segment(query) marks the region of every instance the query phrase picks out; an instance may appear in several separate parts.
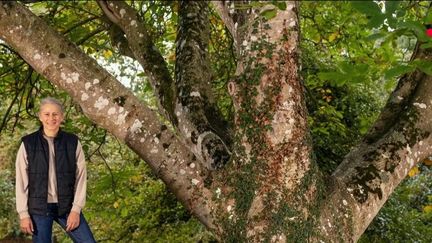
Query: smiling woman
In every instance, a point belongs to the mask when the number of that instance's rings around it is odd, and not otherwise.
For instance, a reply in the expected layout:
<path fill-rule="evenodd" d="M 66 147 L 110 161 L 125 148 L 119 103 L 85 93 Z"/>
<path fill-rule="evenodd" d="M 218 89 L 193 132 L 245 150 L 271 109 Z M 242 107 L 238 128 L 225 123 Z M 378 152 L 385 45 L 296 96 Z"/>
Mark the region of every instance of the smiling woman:
<path fill-rule="evenodd" d="M 81 145 L 76 135 L 61 131 L 60 126 L 64 118 L 62 104 L 54 98 L 46 98 L 41 101 L 39 116 L 42 126 L 39 130 L 22 138 L 16 161 L 16 206 L 20 219 L 20 228 L 24 233 L 32 235 L 34 242 L 50 242 L 52 237 L 52 226 L 54 220 L 64 229 L 75 242 L 95 242 L 91 231 L 81 211 L 85 204 L 86 192 L 86 170 L 84 156 Z"/>
<path fill-rule="evenodd" d="M 45 135 L 49 136 L 50 137 L 54 137 L 57 133 L 64 118 L 63 115 L 64 112 L 61 104 L 58 100 L 51 98 L 47 98 L 43 100 L 42 99 L 41 106 L 39 113 L 39 118 L 43 126 Z"/>

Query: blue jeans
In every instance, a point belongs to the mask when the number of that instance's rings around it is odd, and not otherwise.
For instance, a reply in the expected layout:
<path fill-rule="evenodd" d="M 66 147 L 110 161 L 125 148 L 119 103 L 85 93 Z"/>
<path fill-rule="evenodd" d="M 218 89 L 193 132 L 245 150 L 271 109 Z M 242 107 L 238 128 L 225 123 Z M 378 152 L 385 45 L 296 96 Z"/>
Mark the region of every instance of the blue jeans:
<path fill-rule="evenodd" d="M 48 210 L 46 215 L 31 215 L 32 222 L 34 227 L 33 237 L 33 243 L 50 243 L 52 235 L 52 227 L 54 220 L 64 229 L 66 229 L 67 218 L 69 214 L 62 215 L 58 216 L 58 207 L 56 203 L 48 203 Z M 96 242 L 90 229 L 85 219 L 83 214 L 81 212 L 80 217 L 80 222 L 79 226 L 75 229 L 67 233 L 75 243 L 91 243 Z"/>

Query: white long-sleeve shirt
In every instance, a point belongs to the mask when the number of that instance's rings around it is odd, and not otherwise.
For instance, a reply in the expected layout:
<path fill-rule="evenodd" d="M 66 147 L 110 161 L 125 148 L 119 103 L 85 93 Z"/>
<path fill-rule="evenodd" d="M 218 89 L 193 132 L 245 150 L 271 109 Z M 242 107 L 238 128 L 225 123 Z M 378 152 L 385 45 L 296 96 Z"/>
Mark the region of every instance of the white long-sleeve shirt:
<path fill-rule="evenodd" d="M 19 212 L 20 219 L 30 217 L 28 211 L 28 166 L 27 153 L 24 145 L 22 142 L 18 151 L 16 161 L 16 207 L 18 214 Z M 80 213 L 86 202 L 86 189 L 87 179 L 85 159 L 81 144 L 78 140 L 78 143 L 76 153 L 77 163 L 76 172 L 75 189 L 73 205 L 71 210 L 75 212 Z M 57 181 L 55 169 L 55 158 L 53 137 L 44 136 L 48 142 L 49 148 L 49 160 L 48 183 L 48 192 L 47 203 L 58 203 L 57 190 Z"/>

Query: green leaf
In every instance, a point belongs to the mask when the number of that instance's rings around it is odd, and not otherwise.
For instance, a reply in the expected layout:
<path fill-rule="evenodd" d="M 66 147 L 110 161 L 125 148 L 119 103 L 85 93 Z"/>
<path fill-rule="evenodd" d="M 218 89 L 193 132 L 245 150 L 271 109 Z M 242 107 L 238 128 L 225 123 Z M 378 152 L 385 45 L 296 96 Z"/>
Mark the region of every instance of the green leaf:
<path fill-rule="evenodd" d="M 121 217 L 123 218 L 127 217 L 129 212 L 127 208 L 126 209 L 125 207 L 121 209 Z"/>
<path fill-rule="evenodd" d="M 42 15 L 43 15 L 47 13 L 48 13 L 49 9 L 47 8 L 46 4 L 42 3 L 34 3 L 36 4 L 32 4 L 30 8 L 34 14 L 39 15 L 37 16 Z"/>
<path fill-rule="evenodd" d="M 286 10 L 287 7 L 285 2 L 284 1 L 280 2 L 282 1 L 273 0 L 272 3 L 274 5 L 278 8 L 283 11 Z"/>
<path fill-rule="evenodd" d="M 398 20 L 396 18 L 392 17 L 387 17 L 387 21 L 388 25 L 392 28 L 396 28 L 397 24 L 398 24 Z"/>
<path fill-rule="evenodd" d="M 237 9 L 243 9 L 245 10 L 251 8 L 260 8 L 264 6 L 264 3 L 256 1 L 254 1 L 247 4 L 237 4 L 236 7 Z M 242 7 L 243 5 L 243 8 L 241 8 Z M 238 7 L 240 6 L 240 8 Z"/>
<path fill-rule="evenodd" d="M 429 38 L 426 36 L 425 31 L 425 27 L 418 21 L 404 21 L 406 22 L 401 22 L 398 24 L 398 28 L 401 29 L 406 29 L 411 31 L 416 35 L 419 40 L 424 41 L 428 41 Z"/>
<path fill-rule="evenodd" d="M 340 77 L 340 73 L 336 72 L 320 72 L 319 71 L 318 76 L 321 80 L 328 80 L 339 79 Z"/>
<path fill-rule="evenodd" d="M 346 80 L 343 74 L 339 72 L 331 71 L 329 72 L 320 72 L 317 74 L 320 79 L 324 81 L 326 80 L 331 82 L 338 86 L 345 84 Z"/>
<path fill-rule="evenodd" d="M 343 62 L 339 64 L 340 66 L 340 70 L 344 73 L 348 74 L 352 74 L 354 71 L 355 66 L 348 62 Z"/>
<path fill-rule="evenodd" d="M 267 20 L 269 20 L 275 17 L 277 13 L 277 9 L 275 8 L 271 9 L 269 9 L 262 12 L 261 13 L 262 16 Z"/>
<path fill-rule="evenodd" d="M 386 91 L 391 92 L 394 88 L 396 84 L 396 80 L 394 79 L 389 79 L 385 81 L 384 88 Z"/>
<path fill-rule="evenodd" d="M 412 62 L 415 66 L 423 72 L 429 75 L 432 75 L 432 61 L 420 60 L 417 59 Z"/>
<path fill-rule="evenodd" d="M 366 74 L 369 69 L 369 65 L 367 64 L 356 64 L 355 67 L 355 72 L 358 74 Z"/>
<path fill-rule="evenodd" d="M 396 11 L 396 16 L 397 18 L 401 18 L 401 17 L 405 16 L 405 15 L 407 12 L 408 11 L 404 8 L 400 9 Z"/>
<path fill-rule="evenodd" d="M 386 1 L 385 4 L 385 12 L 387 16 L 392 16 L 393 13 L 395 13 L 400 3 L 399 1 Z"/>
<path fill-rule="evenodd" d="M 432 11 L 428 11 L 428 13 L 425 17 L 424 19 L 424 23 L 429 24 L 431 24 L 432 22 Z"/>
<path fill-rule="evenodd" d="M 355 9 L 369 17 L 368 27 L 373 28 L 377 28 L 381 26 L 386 18 L 386 14 L 382 13 L 381 9 L 378 4 L 372 1 L 352 1 L 354 2 L 350 2 L 354 9 Z"/>
<path fill-rule="evenodd" d="M 420 48 L 423 49 L 425 49 L 432 48 L 432 42 L 428 42 L 430 43 L 425 43 L 421 44 Z"/>
<path fill-rule="evenodd" d="M 377 28 L 381 26 L 386 18 L 386 16 L 384 15 L 376 15 L 371 17 L 368 23 L 368 27 L 373 28 Z"/>
<path fill-rule="evenodd" d="M 365 39 L 369 41 L 373 41 L 386 37 L 387 35 L 387 34 L 380 32 L 376 33 L 373 33 L 375 34 L 370 35 Z"/>
<path fill-rule="evenodd" d="M 353 7 L 362 13 L 368 16 L 375 16 L 382 15 L 381 9 L 380 8 L 375 2 L 371 1 L 352 1 L 354 2 L 350 2 Z"/>
<path fill-rule="evenodd" d="M 410 66 L 406 65 L 398 65 L 400 66 L 396 66 L 386 71 L 384 74 L 385 79 L 391 79 L 391 78 L 399 76 L 404 74 L 407 73 L 411 72 L 415 70 L 415 67 Z"/>

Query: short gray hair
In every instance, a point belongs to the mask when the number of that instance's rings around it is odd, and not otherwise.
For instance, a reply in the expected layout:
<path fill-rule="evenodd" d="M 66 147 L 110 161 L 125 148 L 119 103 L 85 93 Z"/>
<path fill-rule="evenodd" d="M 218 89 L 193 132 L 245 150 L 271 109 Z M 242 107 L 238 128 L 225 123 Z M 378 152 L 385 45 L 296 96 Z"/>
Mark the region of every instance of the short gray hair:
<path fill-rule="evenodd" d="M 60 101 L 52 97 L 47 97 L 43 99 L 42 99 L 40 103 L 39 110 L 39 114 L 42 107 L 43 106 L 47 104 L 51 104 L 56 105 L 60 108 L 61 113 L 64 114 L 64 110 L 63 105 Z"/>

